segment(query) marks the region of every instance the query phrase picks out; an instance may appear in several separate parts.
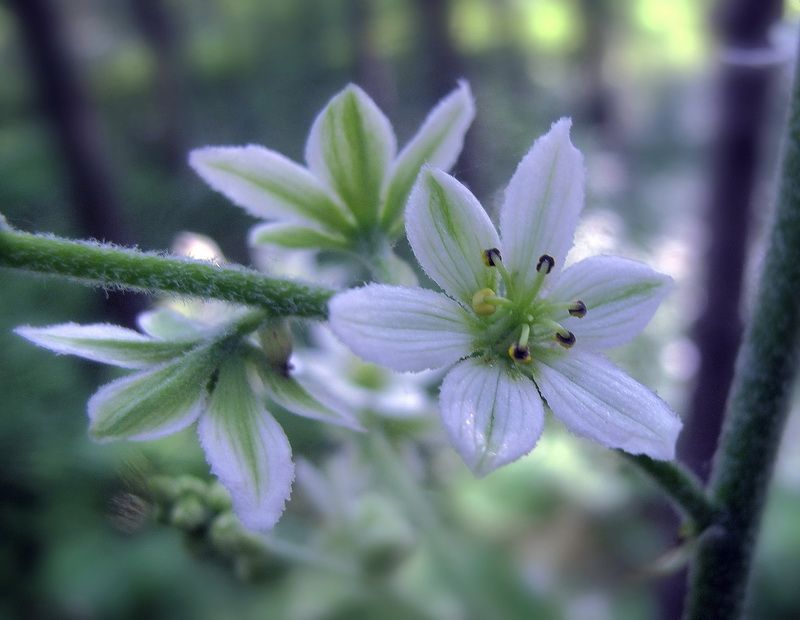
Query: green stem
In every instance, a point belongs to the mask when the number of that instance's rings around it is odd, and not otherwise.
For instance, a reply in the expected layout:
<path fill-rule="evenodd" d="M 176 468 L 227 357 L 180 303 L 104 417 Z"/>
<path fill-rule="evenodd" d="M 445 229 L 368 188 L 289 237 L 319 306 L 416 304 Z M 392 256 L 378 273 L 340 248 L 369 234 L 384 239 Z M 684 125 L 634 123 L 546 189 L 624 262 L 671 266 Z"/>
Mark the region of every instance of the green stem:
<path fill-rule="evenodd" d="M 692 569 L 687 618 L 708 620 L 737 618 L 743 611 L 754 546 L 766 498 L 767 491 L 789 407 L 793 384 L 800 357 L 800 200 L 800 73 L 795 78 L 777 204 L 754 311 L 737 360 L 737 369 L 728 403 L 728 411 L 709 486 L 710 496 L 721 511 L 715 524 L 700 538 Z"/>
<path fill-rule="evenodd" d="M 16 269 L 52 276 L 59 276 L 90 285 L 155 293 L 170 293 L 193 297 L 215 299 L 262 308 L 271 317 L 288 316 L 323 319 L 327 316 L 327 302 L 335 291 L 329 289 L 288 280 L 268 277 L 256 271 L 236 266 L 218 266 L 202 261 L 139 251 L 96 242 L 73 241 L 52 236 L 35 235 L 13 230 L 0 218 L 0 267 Z"/>
<path fill-rule="evenodd" d="M 717 511 L 708 498 L 698 479 L 682 466 L 676 463 L 655 460 L 645 455 L 633 455 L 620 451 L 620 454 L 648 474 L 670 497 L 675 504 L 692 522 L 692 533 L 698 535 L 713 524 L 717 516 Z"/>

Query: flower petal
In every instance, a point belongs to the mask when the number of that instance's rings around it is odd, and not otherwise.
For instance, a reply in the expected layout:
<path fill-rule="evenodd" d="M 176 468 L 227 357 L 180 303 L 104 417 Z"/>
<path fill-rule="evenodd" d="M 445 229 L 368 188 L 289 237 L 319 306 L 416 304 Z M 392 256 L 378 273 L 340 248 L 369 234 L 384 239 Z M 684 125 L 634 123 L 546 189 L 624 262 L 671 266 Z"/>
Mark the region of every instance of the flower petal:
<path fill-rule="evenodd" d="M 617 346 L 626 343 L 636 336 L 650 320 L 660 304 L 672 288 L 672 279 L 640 262 L 612 256 L 596 256 L 581 261 L 569 267 L 562 273 L 549 294 L 553 300 L 569 301 L 582 300 L 588 309 L 584 318 L 572 317 L 565 310 L 563 316 L 555 318 L 565 327 L 574 333 L 580 345 L 596 350 Z"/>
<path fill-rule="evenodd" d="M 364 223 L 375 222 L 378 217 L 380 194 L 388 168 L 396 153 L 396 141 L 391 124 L 374 102 L 361 88 L 351 84 L 331 100 L 314 121 L 308 139 L 305 156 L 311 171 L 330 185 L 352 212 L 358 221 Z"/>
<path fill-rule="evenodd" d="M 473 296 L 478 291 L 491 285 L 493 273 L 484 263 L 483 250 L 499 247 L 499 239 L 494 226 L 485 211 L 471 192 L 455 179 L 442 171 L 426 167 L 422 170 L 409 199 L 406 225 L 408 238 L 416 257 L 427 274 L 448 293 L 469 307 Z"/>
<path fill-rule="evenodd" d="M 355 353 L 364 359 L 400 371 L 418 371 L 446 366 L 471 353 L 472 331 L 470 327 L 471 318 L 459 304 L 446 296 L 429 290 L 404 288 L 377 284 L 373 284 L 344 292 L 334 296 L 329 305 L 330 326 L 333 332 Z"/>
<path fill-rule="evenodd" d="M 209 147 L 192 150 L 189 157 L 189 162 L 195 172 L 213 188 L 255 216 L 264 219 L 302 218 L 321 222 L 335 228 L 352 227 L 347 213 L 308 170 L 278 153 L 261 146 L 249 145 L 242 147 Z"/>
<path fill-rule="evenodd" d="M 409 194 L 422 166 L 426 163 L 436 168 L 448 171 L 456 161 L 463 147 L 464 136 L 475 115 L 475 105 L 468 83 L 462 80 L 459 87 L 439 102 L 426 119 L 414 137 L 399 154 L 392 168 L 383 207 L 382 220 L 389 228 L 394 228 L 396 223 L 402 226 L 402 212 Z"/>
<path fill-rule="evenodd" d="M 88 412 L 90 420 L 90 436 L 99 441 L 118 439 L 145 440 L 166 436 L 186 427 L 196 419 L 204 407 L 206 384 L 215 366 L 206 348 L 160 366 L 125 377 L 104 386 L 90 398 L 88 405 Z"/>
<path fill-rule="evenodd" d="M 311 387 L 302 385 L 297 379 L 267 371 L 262 374 L 270 398 L 289 411 L 298 415 L 359 430 L 363 430 L 355 417 L 334 396 Z"/>
<path fill-rule="evenodd" d="M 149 338 L 133 330 L 109 324 L 99 324 L 81 325 L 73 323 L 67 323 L 40 328 L 26 326 L 17 328 L 15 332 L 38 345 L 59 353 L 75 355 L 88 359 L 125 368 L 145 368 L 157 365 L 184 353 L 197 344 L 192 342 L 166 342 Z"/>
<path fill-rule="evenodd" d="M 645 454 L 655 459 L 670 460 L 674 458 L 677 437 L 682 427 L 682 422 L 666 403 L 619 368 L 601 356 L 572 349 L 567 353 L 542 358 L 533 366 L 535 379 L 541 393 L 553 413 L 576 435 L 590 438 L 607 447 L 620 448 L 632 454 Z"/>
<path fill-rule="evenodd" d="M 528 453 L 535 445 L 543 430 L 544 418 L 543 405 L 533 380 L 519 373 L 510 372 L 511 368 L 505 363 L 472 357 L 459 363 L 445 376 L 440 393 L 440 404 L 443 423 L 453 445 L 476 476 L 484 476 L 499 467 L 515 460 Z"/>
<path fill-rule="evenodd" d="M 343 237 L 324 229 L 309 222 L 284 222 L 274 223 L 270 222 L 256 226 L 249 231 L 249 246 L 255 246 L 267 244 L 294 249 L 339 250 L 345 250 L 349 247 L 347 240 Z"/>
<path fill-rule="evenodd" d="M 272 528 L 282 515 L 286 501 L 290 495 L 294 472 L 289 441 L 280 426 L 264 407 L 261 399 L 255 395 L 249 383 L 245 364 L 241 359 L 231 358 L 220 367 L 218 381 L 210 398 L 206 414 L 202 416 L 198 424 L 198 433 L 212 472 L 230 492 L 235 513 L 245 526 L 254 530 L 264 530 Z"/>
<path fill-rule="evenodd" d="M 522 290 L 531 286 L 537 275 L 535 268 L 540 256 L 547 254 L 554 257 L 557 270 L 562 267 L 567 252 L 572 245 L 574 232 L 583 203 L 584 172 L 582 154 L 570 143 L 569 132 L 571 124 L 570 119 L 562 119 L 552 125 L 551 131 L 538 139 L 520 163 L 505 192 L 505 199 L 500 213 L 501 249 L 506 267 Z"/>
<path fill-rule="evenodd" d="M 209 329 L 207 325 L 169 307 L 159 307 L 159 308 L 141 313 L 137 316 L 137 323 L 140 329 L 153 338 L 160 340 L 197 340 L 207 338 Z"/>

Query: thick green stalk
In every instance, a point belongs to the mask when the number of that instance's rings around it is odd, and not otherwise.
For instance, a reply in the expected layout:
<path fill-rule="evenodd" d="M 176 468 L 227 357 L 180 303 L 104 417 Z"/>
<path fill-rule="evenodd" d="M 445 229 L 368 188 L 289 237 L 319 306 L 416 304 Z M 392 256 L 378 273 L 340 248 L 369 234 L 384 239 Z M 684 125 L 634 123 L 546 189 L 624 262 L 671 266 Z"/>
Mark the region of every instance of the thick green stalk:
<path fill-rule="evenodd" d="M 733 620 L 743 612 L 754 545 L 781 436 L 789 408 L 793 384 L 800 359 L 800 78 L 796 74 L 791 104 L 777 204 L 754 311 L 739 353 L 736 372 L 728 403 L 728 412 L 709 487 L 710 496 L 720 510 L 716 523 L 701 536 L 692 568 L 687 617 L 693 620 Z"/>
<path fill-rule="evenodd" d="M 51 236 L 35 235 L 17 231 L 9 227 L 0 215 L 0 266 L 75 280 L 85 284 L 113 289 L 137 290 L 152 293 L 168 293 L 201 298 L 214 299 L 258 307 L 272 317 L 287 316 L 323 319 L 327 316 L 327 302 L 335 291 L 290 280 L 267 277 L 262 273 L 237 266 L 219 266 L 202 261 L 147 252 L 94 242 L 73 241 Z"/>

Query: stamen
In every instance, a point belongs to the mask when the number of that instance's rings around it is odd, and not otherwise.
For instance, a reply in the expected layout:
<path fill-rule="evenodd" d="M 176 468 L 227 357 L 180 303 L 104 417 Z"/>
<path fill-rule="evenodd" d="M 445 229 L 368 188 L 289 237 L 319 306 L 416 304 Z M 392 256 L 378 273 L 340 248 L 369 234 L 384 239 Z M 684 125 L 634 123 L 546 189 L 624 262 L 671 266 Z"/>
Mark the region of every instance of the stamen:
<path fill-rule="evenodd" d="M 486 300 L 489 297 L 495 297 L 495 293 L 492 289 L 484 288 L 474 294 L 472 300 L 472 307 L 475 313 L 480 316 L 488 316 L 494 314 L 498 306 Z"/>
<path fill-rule="evenodd" d="M 587 313 L 587 308 L 584 302 L 580 300 L 576 300 L 569 306 L 568 311 L 570 315 L 579 318 L 583 318 Z"/>
<path fill-rule="evenodd" d="M 522 326 L 520 338 L 518 343 L 519 347 L 526 347 L 529 339 L 530 333 L 530 324 L 523 324 Z"/>
<path fill-rule="evenodd" d="M 483 262 L 488 267 L 495 267 L 497 262 L 501 261 L 502 259 L 499 249 L 495 248 L 490 248 L 482 252 Z"/>
<path fill-rule="evenodd" d="M 575 335 L 568 330 L 566 336 L 559 332 L 556 332 L 554 337 L 562 346 L 566 348 L 570 348 L 575 345 L 576 341 Z"/>
<path fill-rule="evenodd" d="M 482 252 L 483 263 L 488 267 L 494 267 L 500 275 L 505 287 L 505 292 L 508 296 L 513 298 L 513 285 L 508 273 L 502 261 L 500 250 L 497 248 L 490 248 Z"/>
<path fill-rule="evenodd" d="M 536 271 L 540 272 L 545 269 L 544 273 L 549 274 L 555 265 L 555 259 L 551 256 L 547 254 L 543 254 L 539 259 L 536 267 Z"/>
<path fill-rule="evenodd" d="M 531 362 L 531 357 L 530 350 L 528 346 L 521 347 L 516 342 L 509 347 L 509 354 L 511 358 L 518 362 Z"/>

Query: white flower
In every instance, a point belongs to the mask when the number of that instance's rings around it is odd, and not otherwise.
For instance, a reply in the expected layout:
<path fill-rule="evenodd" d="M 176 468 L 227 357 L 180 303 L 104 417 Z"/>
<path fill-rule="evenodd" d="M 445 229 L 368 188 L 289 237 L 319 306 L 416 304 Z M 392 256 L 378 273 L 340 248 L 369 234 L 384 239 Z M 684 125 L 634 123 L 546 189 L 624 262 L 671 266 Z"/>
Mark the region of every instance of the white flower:
<path fill-rule="evenodd" d="M 606 446 L 663 460 L 674 458 L 675 443 L 682 424 L 667 404 L 597 352 L 629 341 L 647 324 L 671 286 L 671 279 L 638 262 L 611 256 L 590 257 L 562 270 L 583 202 L 583 158 L 569 140 L 570 120 L 562 119 L 532 146 L 509 183 L 500 215 L 500 234 L 474 196 L 449 174 L 430 168 L 422 169 L 407 205 L 407 232 L 413 251 L 426 272 L 445 292 L 375 284 L 337 294 L 330 303 L 330 324 L 339 338 L 361 357 L 399 371 L 417 371 L 454 365 L 445 376 L 440 393 L 441 418 L 452 443 L 476 475 L 484 475 L 532 450 L 543 429 L 545 405 L 576 435 L 591 438 Z"/>
<path fill-rule="evenodd" d="M 140 332 L 108 324 L 83 325 L 65 324 L 41 328 L 21 327 L 15 331 L 32 342 L 59 353 L 69 354 L 138 371 L 101 387 L 89 400 L 90 435 L 98 441 L 155 439 L 181 430 L 196 422 L 200 441 L 212 470 L 232 496 L 234 510 L 244 525 L 253 530 L 268 530 L 279 520 L 291 491 L 294 470 L 288 438 L 268 410 L 266 398 L 296 414 L 358 429 L 355 418 L 321 403 L 315 394 L 286 372 L 286 365 L 270 358 L 270 348 L 259 349 L 249 334 L 264 323 L 260 314 L 228 310 L 226 323 L 210 325 L 166 306 L 139 316 Z M 274 330 L 264 325 L 258 330 L 262 341 L 269 341 Z M 220 319 L 218 307 L 213 314 Z"/>
<path fill-rule="evenodd" d="M 390 122 L 368 95 L 356 85 L 349 85 L 329 102 L 313 122 L 305 150 L 306 168 L 274 151 L 258 145 L 239 147 L 207 147 L 192 151 L 189 161 L 194 170 L 212 187 L 255 216 L 269 221 L 252 228 L 250 244 L 351 252 L 369 260 L 383 260 L 400 281 L 410 269 L 389 250 L 389 245 L 402 231 L 403 208 L 420 169 L 425 162 L 447 170 L 454 164 L 461 150 L 464 136 L 474 116 L 474 104 L 467 82 L 463 82 L 434 108 L 411 141 L 398 154 L 396 139 Z"/>

